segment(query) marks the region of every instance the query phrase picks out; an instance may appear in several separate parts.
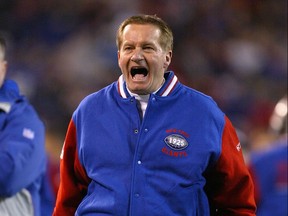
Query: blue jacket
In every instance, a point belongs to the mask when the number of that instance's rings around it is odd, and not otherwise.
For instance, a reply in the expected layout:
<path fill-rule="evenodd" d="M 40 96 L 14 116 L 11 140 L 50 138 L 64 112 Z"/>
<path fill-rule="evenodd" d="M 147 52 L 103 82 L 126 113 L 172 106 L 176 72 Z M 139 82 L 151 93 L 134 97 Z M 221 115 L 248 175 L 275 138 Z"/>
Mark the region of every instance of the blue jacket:
<path fill-rule="evenodd" d="M 35 216 L 40 216 L 40 203 L 39 192 L 43 174 L 44 174 L 46 165 L 44 126 L 42 122 L 39 118 L 34 109 L 29 103 L 26 98 L 20 95 L 17 84 L 11 80 L 6 80 L 0 89 L 0 198 L 9 197 L 14 195 L 23 188 L 27 189 L 30 193 L 33 203 Z"/>
<path fill-rule="evenodd" d="M 186 216 L 199 215 L 204 216 L 217 211 L 222 215 L 254 215 L 255 209 L 252 180 L 244 163 L 238 138 L 230 122 L 218 108 L 211 98 L 181 84 L 173 72 L 166 72 L 165 77 L 166 81 L 162 88 L 155 94 L 151 94 L 143 121 L 138 112 L 135 98 L 130 96 L 127 90 L 122 76 L 113 84 L 85 98 L 75 112 L 69 125 L 61 157 L 61 180 L 53 216 L 77 215 L 150 216 L 168 216 L 177 215 Z"/>
<path fill-rule="evenodd" d="M 279 216 L 288 215 L 288 210 L 287 206 L 288 200 L 288 154 L 287 135 L 278 140 L 271 144 L 271 148 L 262 152 L 253 152 L 251 155 L 250 169 L 255 185 L 256 193 L 255 193 L 257 205 L 258 205 L 257 212 L 257 216 Z"/>

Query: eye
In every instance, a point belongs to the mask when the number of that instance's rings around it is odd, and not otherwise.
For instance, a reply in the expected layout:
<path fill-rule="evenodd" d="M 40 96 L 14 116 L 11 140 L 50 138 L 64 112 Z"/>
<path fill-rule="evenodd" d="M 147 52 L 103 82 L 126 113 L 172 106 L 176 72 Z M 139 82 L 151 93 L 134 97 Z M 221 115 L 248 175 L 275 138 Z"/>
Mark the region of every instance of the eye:
<path fill-rule="evenodd" d="M 144 46 L 143 49 L 146 50 L 154 50 L 154 47 L 150 46 Z"/>
<path fill-rule="evenodd" d="M 123 49 L 125 51 L 131 51 L 133 49 L 132 46 L 124 46 Z"/>

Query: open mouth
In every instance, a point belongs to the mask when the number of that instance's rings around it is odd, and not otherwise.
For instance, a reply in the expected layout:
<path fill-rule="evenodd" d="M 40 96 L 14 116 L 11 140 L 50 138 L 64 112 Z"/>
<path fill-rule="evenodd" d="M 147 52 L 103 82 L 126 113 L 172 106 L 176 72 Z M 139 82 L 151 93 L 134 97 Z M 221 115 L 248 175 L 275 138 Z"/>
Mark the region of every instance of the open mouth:
<path fill-rule="evenodd" d="M 132 78 L 137 78 L 138 76 L 138 78 L 142 77 L 142 78 L 147 76 L 148 74 L 148 70 L 144 67 L 135 67 L 131 68 L 130 72 L 132 76 Z"/>

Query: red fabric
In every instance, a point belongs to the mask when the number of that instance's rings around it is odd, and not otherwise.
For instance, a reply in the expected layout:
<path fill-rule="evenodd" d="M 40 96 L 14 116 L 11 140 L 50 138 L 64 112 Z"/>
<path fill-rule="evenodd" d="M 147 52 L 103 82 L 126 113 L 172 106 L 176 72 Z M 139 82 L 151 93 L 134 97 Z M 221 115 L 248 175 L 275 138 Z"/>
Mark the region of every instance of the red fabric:
<path fill-rule="evenodd" d="M 216 165 L 209 175 L 207 185 L 207 192 L 209 195 L 212 213 L 210 215 L 241 216 L 254 216 L 256 211 L 256 206 L 254 198 L 254 188 L 252 179 L 243 159 L 242 151 L 239 147 L 239 141 L 236 133 L 229 119 L 226 116 L 225 121 L 226 121 L 222 140 L 222 148 L 221 155 Z"/>

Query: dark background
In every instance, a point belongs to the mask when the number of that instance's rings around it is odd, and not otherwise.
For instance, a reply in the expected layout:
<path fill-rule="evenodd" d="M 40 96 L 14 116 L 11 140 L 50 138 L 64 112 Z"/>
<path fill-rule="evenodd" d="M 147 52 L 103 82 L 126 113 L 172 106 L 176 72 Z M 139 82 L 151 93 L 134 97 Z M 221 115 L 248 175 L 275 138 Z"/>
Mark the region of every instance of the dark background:
<path fill-rule="evenodd" d="M 172 28 L 175 37 L 174 52 L 170 69 L 174 71 L 182 82 L 213 97 L 220 107 L 229 117 L 239 132 L 239 136 L 249 151 L 264 146 L 270 139 L 266 132 L 269 125 L 269 119 L 277 101 L 287 93 L 287 0 L 281 0 L 160 0 L 68 0 L 52 0 L 48 1 L 34 0 L 0 0 L 0 31 L 8 40 L 8 56 L 9 66 L 8 77 L 18 81 L 24 94 L 26 94 L 39 113 L 46 125 L 47 131 L 47 149 L 58 159 L 67 127 L 73 111 L 83 97 L 99 89 L 116 80 L 120 74 L 117 62 L 117 51 L 115 43 L 115 35 L 118 25 L 128 16 L 140 13 L 156 14 L 165 20 Z"/>

